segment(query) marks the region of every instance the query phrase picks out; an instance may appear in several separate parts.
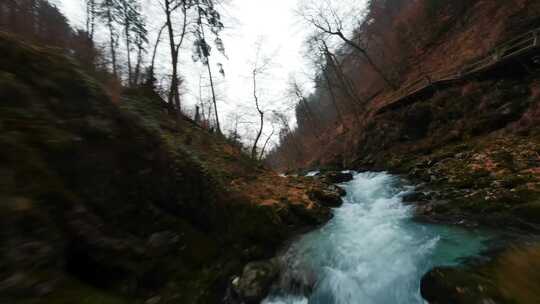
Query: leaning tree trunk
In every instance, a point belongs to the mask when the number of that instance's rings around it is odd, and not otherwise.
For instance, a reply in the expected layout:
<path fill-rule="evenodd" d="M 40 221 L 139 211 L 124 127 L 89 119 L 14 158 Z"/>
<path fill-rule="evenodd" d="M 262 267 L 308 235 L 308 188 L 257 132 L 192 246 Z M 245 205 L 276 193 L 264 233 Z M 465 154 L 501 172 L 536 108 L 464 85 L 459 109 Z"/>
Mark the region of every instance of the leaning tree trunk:
<path fill-rule="evenodd" d="M 252 147 L 251 154 L 252 159 L 257 159 L 257 150 L 258 142 L 260 139 L 264 126 L 264 112 L 260 109 L 259 102 L 257 94 L 257 82 L 256 80 L 257 72 L 254 68 L 253 73 L 253 95 L 257 111 L 258 111 L 260 119 L 260 123 L 258 132 L 256 138 Z"/>

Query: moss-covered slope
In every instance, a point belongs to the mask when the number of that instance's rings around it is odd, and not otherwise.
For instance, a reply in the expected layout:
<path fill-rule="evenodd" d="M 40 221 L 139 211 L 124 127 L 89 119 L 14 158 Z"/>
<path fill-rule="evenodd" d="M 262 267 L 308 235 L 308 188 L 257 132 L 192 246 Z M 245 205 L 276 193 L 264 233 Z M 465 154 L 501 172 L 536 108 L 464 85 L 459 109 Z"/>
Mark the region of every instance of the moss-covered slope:
<path fill-rule="evenodd" d="M 152 91 L 130 90 L 119 105 L 113 104 L 99 85 L 80 71 L 76 64 L 56 50 L 25 45 L 12 38 L 0 33 L 0 246 L 0 303 L 142 303 L 150 299 L 150 303 L 215 303 L 221 296 L 231 274 L 239 272 L 245 262 L 271 256 L 279 245 L 296 229 L 325 222 L 329 216 L 328 209 L 309 199 L 306 194 L 314 185 L 301 180 L 280 179 L 277 175 L 257 166 L 221 137 L 210 134 L 183 118 L 179 122 L 165 111 L 159 98 Z M 265 179 L 275 179 L 276 191 L 245 195 L 243 189 L 261 188 Z M 281 190 L 299 192 L 296 196 L 288 196 Z M 262 204 L 271 199 L 276 204 Z"/>

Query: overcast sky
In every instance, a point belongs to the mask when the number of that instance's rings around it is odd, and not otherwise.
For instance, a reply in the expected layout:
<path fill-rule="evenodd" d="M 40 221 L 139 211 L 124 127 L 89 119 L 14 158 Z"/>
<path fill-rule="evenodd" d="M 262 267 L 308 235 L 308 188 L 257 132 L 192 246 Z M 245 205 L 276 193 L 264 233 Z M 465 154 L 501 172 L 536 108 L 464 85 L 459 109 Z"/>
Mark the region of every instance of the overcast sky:
<path fill-rule="evenodd" d="M 288 80 L 292 74 L 309 88 L 310 66 L 304 56 L 304 42 L 311 29 L 301 22 L 296 13 L 300 0 L 230 0 L 228 4 L 221 8 L 226 29 L 222 34 L 228 59 L 218 56 L 213 56 L 211 65 L 218 82 L 220 117 L 223 125 L 227 126 L 226 120 L 236 113 L 247 113 L 247 121 L 256 121 L 256 114 L 252 96 L 252 83 L 249 76 L 256 53 L 256 42 L 262 40 L 262 56 L 271 57 L 272 64 L 267 74 L 261 82 L 261 102 L 266 110 L 289 110 L 289 118 L 294 116 L 290 102 L 285 99 Z M 180 70 L 186 81 L 184 88 L 184 107 L 191 109 L 198 98 L 199 92 L 199 81 L 201 73 L 206 77 L 205 70 L 200 63 L 194 63 L 191 59 L 191 49 L 187 42 L 180 66 Z M 74 26 L 83 28 L 84 23 L 84 7 L 83 0 L 54 0 Z M 163 18 L 159 13 L 159 6 L 152 4 L 155 0 L 141 0 L 145 5 L 144 9 L 147 13 L 150 30 L 155 33 L 163 22 Z M 168 70 L 170 61 L 165 40 L 160 47 L 158 66 L 165 74 Z M 226 76 L 218 75 L 216 66 L 218 62 L 224 64 Z M 264 132 L 269 133 L 271 128 L 267 128 Z M 353 0 L 341 0 L 341 2 L 350 2 Z M 152 36 L 150 41 L 155 41 Z M 245 123 L 244 128 L 249 127 Z"/>

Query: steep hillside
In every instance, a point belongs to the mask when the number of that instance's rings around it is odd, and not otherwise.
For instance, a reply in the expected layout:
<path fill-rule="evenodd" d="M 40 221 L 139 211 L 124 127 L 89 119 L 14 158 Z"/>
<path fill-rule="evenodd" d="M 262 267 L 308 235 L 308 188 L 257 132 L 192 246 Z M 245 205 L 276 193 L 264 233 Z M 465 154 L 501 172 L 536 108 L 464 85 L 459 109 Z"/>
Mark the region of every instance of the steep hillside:
<path fill-rule="evenodd" d="M 529 208 L 534 208 L 539 192 L 540 67 L 537 62 L 540 51 L 537 29 L 540 25 L 540 4 L 536 1 L 466 1 L 459 1 L 373 2 L 368 18 L 373 17 L 372 21 L 358 30 L 365 35 L 375 35 L 386 42 L 368 47 L 388 76 L 400 69 L 399 77 L 394 76 L 400 88 L 394 90 L 381 84 L 376 76 L 368 76 L 370 67 L 343 58 L 347 74 L 355 83 L 358 95 L 367 96 L 361 92 L 376 92 L 361 105 L 361 113 L 354 114 L 354 107 L 349 109 L 345 125 L 331 121 L 326 126 L 326 130 L 314 136 L 305 130 L 313 130 L 298 111 L 299 128 L 285 139 L 284 144 L 268 160 L 281 170 L 300 168 L 342 168 L 366 170 L 389 170 L 406 174 L 412 179 L 427 183 L 425 187 L 434 192 L 423 197 L 423 201 L 431 202 L 417 209 L 424 219 L 458 222 L 466 216 L 468 220 L 498 226 L 503 220 L 508 225 L 537 229 L 538 218 L 531 218 Z M 320 110 L 328 97 L 323 88 L 314 94 L 321 100 L 312 102 L 313 111 Z M 475 71 L 470 64 L 484 58 L 488 65 Z M 501 58 L 530 44 L 530 49 L 517 55 Z M 341 99 L 341 109 L 345 108 L 346 93 Z M 405 42 L 399 39 L 399 32 L 408 37 Z M 500 48 L 496 46 L 509 42 L 510 47 Z M 377 54 L 395 54 L 395 58 L 384 56 Z M 450 75 L 441 82 L 439 75 Z M 440 204 L 452 200 L 454 204 Z M 431 28 L 422 28 L 431 23 Z"/>
<path fill-rule="evenodd" d="M 233 274 L 240 274 L 244 263 L 272 257 L 279 246 L 296 231 L 322 224 L 331 217 L 323 195 L 316 195 L 328 185 L 299 178 L 283 178 L 245 157 L 222 137 L 206 132 L 187 119 L 168 114 L 158 96 L 150 90 L 142 88 L 127 91 L 119 104 L 113 104 L 100 85 L 81 72 L 78 66 L 56 49 L 46 49 L 20 43 L 16 38 L 0 33 L 0 147 L 0 303 L 215 303 L 222 298 Z"/>
<path fill-rule="evenodd" d="M 353 83 L 354 94 L 345 91 L 337 99 L 339 108 L 347 115 L 341 120 L 321 120 L 321 132 L 314 134 L 304 111 L 297 111 L 299 128 L 283 139 L 284 145 L 269 156 L 269 162 L 281 170 L 293 170 L 317 168 L 342 168 L 362 170 L 389 171 L 401 174 L 418 184 L 417 192 L 405 198 L 415 205 L 417 220 L 475 227 L 479 226 L 514 232 L 520 236 L 538 235 L 540 228 L 540 35 L 540 3 L 536 1 L 373 1 L 368 23 L 357 30 L 362 35 L 371 35 L 380 40 L 367 47 L 385 73 L 392 76 L 398 88 L 393 90 L 384 84 L 364 62 L 341 58 L 345 73 Z M 508 250 L 490 263 L 459 268 L 435 269 L 425 277 L 422 288 L 423 295 L 432 303 L 538 303 L 538 266 L 536 262 L 538 247 L 522 245 L 525 249 Z M 312 111 L 322 111 L 328 118 L 332 110 L 328 92 L 320 88 L 311 99 Z M 531 267 L 519 275 L 520 284 L 511 281 L 516 269 L 525 269 L 525 264 Z M 355 94 L 360 97 L 355 102 L 350 101 Z M 335 84 L 334 90 L 345 90 Z"/>
<path fill-rule="evenodd" d="M 291 145 L 283 145 L 282 150 L 269 157 L 270 162 L 281 169 L 326 165 L 354 165 L 356 158 L 366 156 L 359 153 L 363 146 L 362 137 L 366 129 L 379 111 L 407 92 L 406 88 L 417 81 L 435 81 L 442 75 L 458 75 L 471 63 L 494 54 L 495 47 L 540 26 L 540 5 L 535 1 L 514 0 L 510 1 L 413 1 L 394 0 L 390 1 L 372 1 L 367 19 L 372 22 L 362 23 L 357 31 L 360 45 L 365 46 L 366 51 L 387 76 L 392 78 L 394 89 L 383 83 L 381 78 L 369 65 L 346 46 L 338 53 L 343 75 L 336 75 L 331 66 L 320 72 L 330 77 L 331 91 L 323 80 L 314 95 L 310 98 L 312 117 L 308 117 L 302 103 L 297 110 L 298 129 L 283 140 L 296 143 L 299 148 L 292 152 L 287 150 Z M 510 63 L 509 67 L 526 67 L 508 72 L 508 76 L 529 75 L 534 66 L 530 61 L 518 59 Z M 347 87 L 338 78 L 344 76 L 351 82 Z M 341 111 L 344 120 L 335 119 L 337 109 Z M 504 67 L 502 73 L 491 73 L 492 77 L 504 77 Z M 431 97 L 424 95 L 409 101 L 413 102 Z M 334 96 L 337 108 L 333 105 L 330 96 Z M 317 121 L 318 127 L 314 128 L 312 120 Z M 467 85 L 468 81 L 462 81 L 461 85 Z"/>

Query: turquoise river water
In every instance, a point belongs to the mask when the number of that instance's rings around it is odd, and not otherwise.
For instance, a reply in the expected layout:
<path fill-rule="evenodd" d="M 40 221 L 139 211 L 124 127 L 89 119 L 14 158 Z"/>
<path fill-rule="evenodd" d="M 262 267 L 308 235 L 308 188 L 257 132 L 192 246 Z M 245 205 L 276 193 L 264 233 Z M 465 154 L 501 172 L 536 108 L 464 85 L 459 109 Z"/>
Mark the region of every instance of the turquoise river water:
<path fill-rule="evenodd" d="M 412 207 L 402 204 L 402 196 L 413 188 L 401 185 L 398 177 L 385 173 L 360 173 L 355 175 L 354 180 L 342 185 L 347 191 L 343 206 L 334 210 L 334 218 L 324 226 L 303 236 L 291 244 L 281 258 L 287 269 L 272 293 L 262 304 L 397 304 L 424 303 L 420 293 L 420 282 L 422 275 L 435 266 L 459 264 L 463 258 L 475 256 L 485 249 L 490 236 L 485 233 L 467 230 L 456 227 L 423 224 L 412 221 Z"/>

